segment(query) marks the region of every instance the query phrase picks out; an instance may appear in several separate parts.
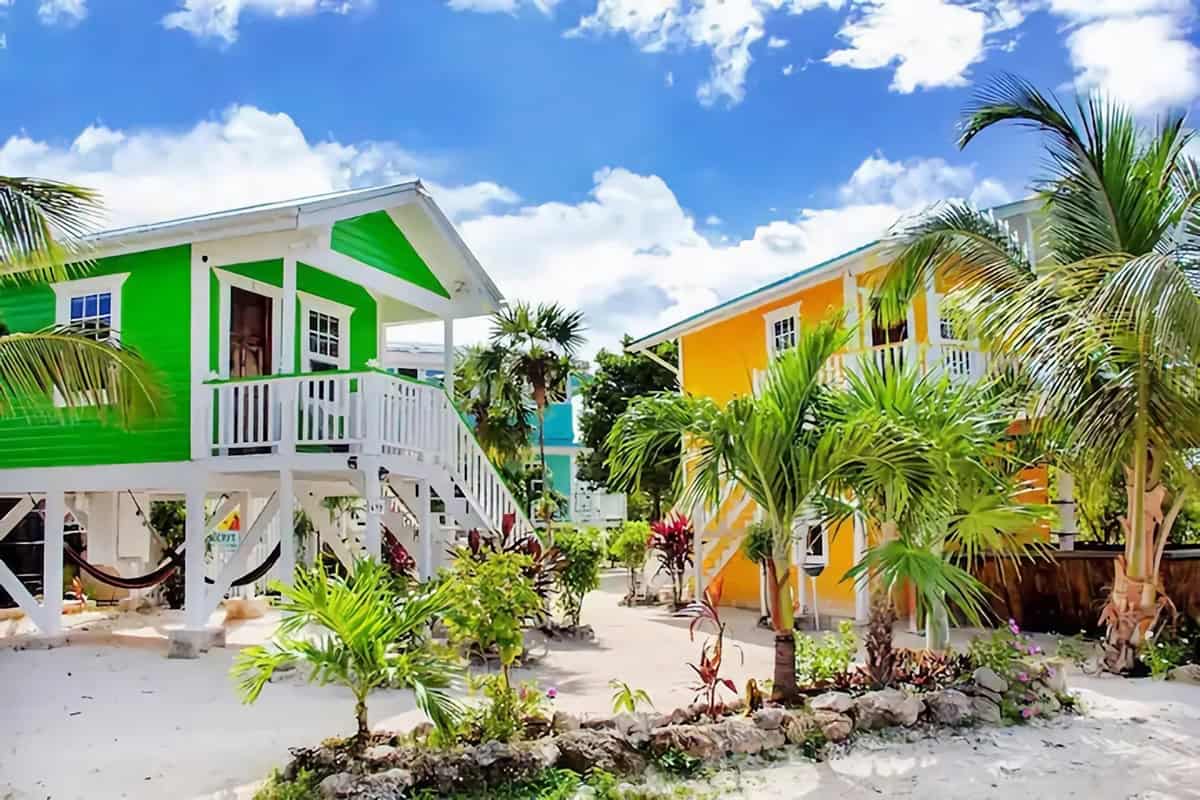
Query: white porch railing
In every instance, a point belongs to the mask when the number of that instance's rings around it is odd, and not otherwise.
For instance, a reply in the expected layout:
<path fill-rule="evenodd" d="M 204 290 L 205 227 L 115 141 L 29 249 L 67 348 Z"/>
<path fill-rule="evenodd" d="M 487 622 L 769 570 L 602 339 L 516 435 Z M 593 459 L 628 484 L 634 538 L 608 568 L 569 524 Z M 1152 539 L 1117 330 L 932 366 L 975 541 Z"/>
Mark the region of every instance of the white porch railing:
<path fill-rule="evenodd" d="M 528 519 L 476 440 L 470 427 L 441 388 L 375 370 L 256 378 L 210 383 L 213 427 L 212 456 L 225 457 L 264 453 L 329 452 L 405 455 L 443 467 L 476 511 L 488 524 L 500 529 L 508 514 L 521 526 L 528 526 Z"/>

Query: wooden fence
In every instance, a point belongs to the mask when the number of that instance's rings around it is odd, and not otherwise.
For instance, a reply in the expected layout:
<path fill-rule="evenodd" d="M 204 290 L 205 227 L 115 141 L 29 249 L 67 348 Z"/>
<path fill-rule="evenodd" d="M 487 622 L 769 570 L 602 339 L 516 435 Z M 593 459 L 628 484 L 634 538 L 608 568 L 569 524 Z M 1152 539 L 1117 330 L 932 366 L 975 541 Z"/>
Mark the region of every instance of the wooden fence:
<path fill-rule="evenodd" d="M 989 588 L 992 609 L 1000 620 L 1015 619 L 1023 630 L 1072 634 L 1082 631 L 1099 633 L 1098 618 L 1113 581 L 1116 550 L 1080 550 L 1054 553 L 1054 561 L 1022 562 L 1017 570 L 1010 562 L 987 557 L 975 567 L 974 574 Z M 1163 563 L 1164 588 L 1179 612 L 1200 621 L 1200 548 L 1167 550 Z"/>

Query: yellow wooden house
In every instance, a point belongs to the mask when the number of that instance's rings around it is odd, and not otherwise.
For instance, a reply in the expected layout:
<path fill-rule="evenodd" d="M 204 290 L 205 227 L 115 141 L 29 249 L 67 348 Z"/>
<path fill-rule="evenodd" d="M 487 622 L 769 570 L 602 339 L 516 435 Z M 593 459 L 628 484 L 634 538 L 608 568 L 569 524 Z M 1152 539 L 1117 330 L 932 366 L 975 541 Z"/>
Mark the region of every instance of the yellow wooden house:
<path fill-rule="evenodd" d="M 820 263 L 804 266 L 795 272 L 634 341 L 626 349 L 641 353 L 665 341 L 679 342 L 679 382 L 683 392 L 724 402 L 737 395 L 752 393 L 773 356 L 794 345 L 799 327 L 841 312 L 855 331 L 850 345 L 830 363 L 826 378 L 834 383 L 863 358 L 881 359 L 893 364 L 917 363 L 925 371 L 948 374 L 955 380 L 978 380 L 987 369 L 988 357 L 975 342 L 958 338 L 952 325 L 940 315 L 944 286 L 930 284 L 914 300 L 903 323 L 886 328 L 871 318 L 869 299 L 872 285 L 887 264 L 885 244 L 877 240 Z M 843 523 L 840 530 L 823 530 L 813 520 L 797 519 L 794 562 L 819 576 L 806 576 L 802 570 L 794 570 L 799 610 L 866 620 L 867 608 L 866 588 L 841 579 L 866 548 L 867 535 L 861 524 Z M 723 575 L 722 603 L 766 610 L 759 568 L 740 553 L 746 529 L 759 514 L 754 504 L 738 491 L 731 491 L 715 512 L 698 509 L 691 511 L 697 533 L 697 569 L 693 579 L 702 588 Z M 991 209 L 1026 247 L 1032 246 L 1035 201 L 1027 200 Z"/>

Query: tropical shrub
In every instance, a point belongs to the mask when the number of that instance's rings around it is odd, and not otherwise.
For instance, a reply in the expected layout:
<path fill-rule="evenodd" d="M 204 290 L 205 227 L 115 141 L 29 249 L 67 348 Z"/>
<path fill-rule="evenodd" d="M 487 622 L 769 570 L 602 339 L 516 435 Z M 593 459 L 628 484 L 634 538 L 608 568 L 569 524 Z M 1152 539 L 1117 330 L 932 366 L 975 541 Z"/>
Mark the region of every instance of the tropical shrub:
<path fill-rule="evenodd" d="M 1173 625 L 1163 628 L 1155 636 L 1144 643 L 1139 653 L 1139 659 L 1154 678 L 1163 678 L 1173 668 L 1190 663 L 1200 663 L 1200 627 L 1186 617 L 1182 625 Z"/>
<path fill-rule="evenodd" d="M 383 552 L 384 560 L 396 577 L 407 580 L 415 579 L 417 575 L 415 561 L 404 546 L 392 535 L 390 531 L 384 532 Z"/>
<path fill-rule="evenodd" d="M 658 554 L 659 568 L 656 574 L 666 573 L 671 580 L 673 603 L 677 608 L 682 605 L 683 591 L 686 572 L 693 562 L 692 546 L 693 542 L 693 525 L 687 516 L 679 514 L 673 514 L 650 525 L 652 533 L 647 546 Z"/>
<path fill-rule="evenodd" d="M 899 648 L 895 650 L 895 661 L 893 673 L 893 680 L 895 684 L 909 687 L 914 690 L 925 691 L 952 686 L 972 671 L 972 662 L 968 654 Z"/>
<path fill-rule="evenodd" d="M 506 683 L 512 662 L 523 652 L 525 626 L 543 615 L 543 604 L 527 572 L 532 562 L 529 556 L 515 552 L 492 552 L 480 560 L 465 553 L 456 559 L 443 584 L 447 589 L 446 609 L 443 618 L 452 642 L 473 652 L 486 660 L 493 653 L 498 656 Z"/>
<path fill-rule="evenodd" d="M 714 636 L 704 643 L 701 650 L 700 663 L 687 665 L 698 675 L 699 683 L 692 688 L 696 691 L 696 701 L 704 701 L 707 713 L 713 720 L 718 717 L 723 706 L 717 702 L 718 691 L 722 686 L 737 695 L 737 688 L 733 681 L 720 675 L 723 664 L 725 623 L 721 621 L 716 602 L 706 598 L 698 603 L 691 604 L 687 609 L 695 616 L 689 627 L 689 635 L 693 642 L 697 628 L 706 623 L 712 627 Z"/>
<path fill-rule="evenodd" d="M 648 693 L 643 689 L 634 689 L 628 684 L 613 678 L 609 683 L 610 688 L 614 689 L 612 708 L 614 714 L 623 712 L 634 713 L 639 705 L 643 705 L 653 708 L 653 704 Z"/>
<path fill-rule="evenodd" d="M 831 684 L 850 671 L 858 646 L 858 639 L 854 632 L 853 622 L 844 621 L 839 624 L 837 633 L 827 633 L 820 639 L 796 632 L 796 677 L 798 685 L 813 688 Z"/>
<path fill-rule="evenodd" d="M 370 735 L 366 702 L 369 691 L 382 687 L 413 689 L 417 705 L 439 730 L 451 730 L 462 710 L 447 690 L 459 673 L 458 663 L 432 646 L 428 633 L 432 622 L 450 610 L 452 586 L 418 587 L 405 594 L 398 594 L 389 568 L 373 560 L 358 561 L 348 577 L 328 576 L 319 561 L 313 568 L 297 568 L 292 586 L 276 581 L 271 585 L 281 596 L 282 621 L 271 644 L 245 648 L 237 655 L 232 672 L 245 703 L 253 703 L 279 667 L 304 661 L 310 668 L 309 679 L 322 684 L 337 683 L 351 689 L 355 702 L 356 733 L 354 743 L 358 749 L 366 745 Z M 313 628 L 321 633 L 316 639 L 308 635 Z"/>
<path fill-rule="evenodd" d="M 996 630 L 986 637 L 973 637 L 968 648 L 968 654 L 974 667 L 987 667 L 1005 679 L 1009 679 L 1017 672 L 1022 661 L 1025 657 L 1042 654 L 1042 649 L 1021 632 L 1015 620 L 1010 619 L 1006 628 Z"/>
<path fill-rule="evenodd" d="M 628 571 L 628 590 L 627 599 L 631 601 L 636 597 L 640 587 L 640 578 L 648 555 L 647 544 L 650 534 L 649 524 L 642 521 L 625 521 L 613 537 L 609 545 L 609 556 Z"/>
<path fill-rule="evenodd" d="M 600 531 L 595 528 L 584 529 L 564 528 L 555 532 L 555 546 L 560 553 L 564 563 L 563 568 L 557 572 L 556 579 L 559 603 L 571 627 L 578 627 L 584 598 L 586 594 L 598 588 L 601 568 L 606 555 L 605 541 Z"/>
<path fill-rule="evenodd" d="M 556 693 L 552 690 L 548 693 L 540 690 L 536 682 L 526 681 L 515 687 L 510 687 L 502 672 L 468 679 L 468 688 L 471 694 L 483 697 L 482 704 L 468 707 L 463 715 L 456 738 L 460 741 L 475 743 L 491 741 L 510 742 L 521 738 L 529 722 L 539 720 L 548 726 L 550 702 Z"/>
<path fill-rule="evenodd" d="M 753 563 L 763 565 L 771 559 L 774 545 L 774 537 L 771 525 L 764 521 L 755 521 L 748 526 L 742 545 L 742 551 L 744 556 Z"/>

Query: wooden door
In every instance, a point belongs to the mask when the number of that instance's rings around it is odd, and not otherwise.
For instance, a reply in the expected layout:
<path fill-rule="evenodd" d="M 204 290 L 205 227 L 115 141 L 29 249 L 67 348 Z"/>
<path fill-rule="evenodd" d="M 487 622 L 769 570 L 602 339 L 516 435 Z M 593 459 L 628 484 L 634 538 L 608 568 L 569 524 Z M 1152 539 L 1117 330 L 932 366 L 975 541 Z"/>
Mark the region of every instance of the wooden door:
<path fill-rule="evenodd" d="M 229 371 L 230 377 L 250 377 L 270 374 L 272 370 L 272 302 L 269 297 L 231 286 L 230 341 L 230 358 Z"/>

